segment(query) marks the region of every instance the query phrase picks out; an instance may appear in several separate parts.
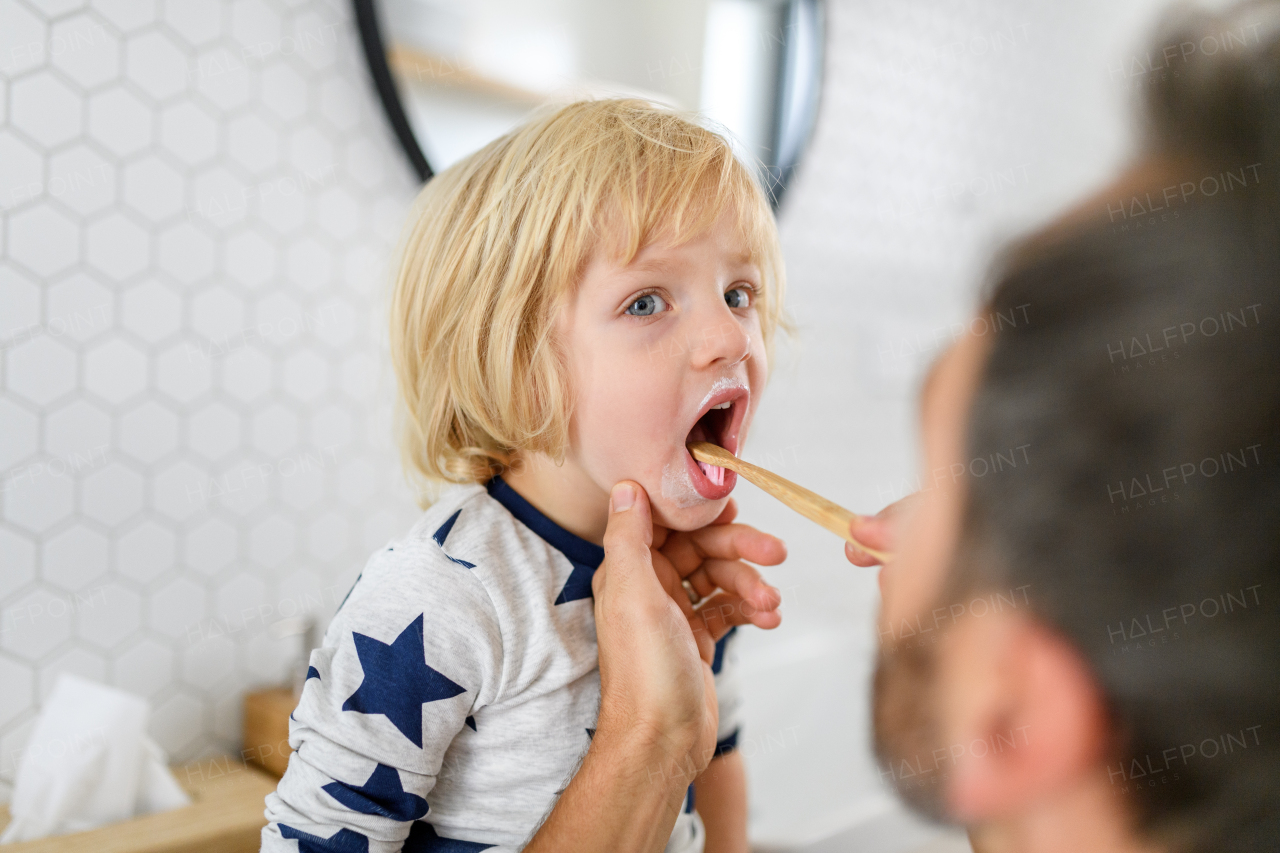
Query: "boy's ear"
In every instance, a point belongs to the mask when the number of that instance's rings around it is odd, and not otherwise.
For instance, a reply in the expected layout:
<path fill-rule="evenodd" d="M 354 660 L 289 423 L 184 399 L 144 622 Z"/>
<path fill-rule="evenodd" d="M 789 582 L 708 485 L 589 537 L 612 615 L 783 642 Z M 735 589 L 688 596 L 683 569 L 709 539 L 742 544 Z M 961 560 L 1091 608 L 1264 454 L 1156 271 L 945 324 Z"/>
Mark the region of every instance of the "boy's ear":
<path fill-rule="evenodd" d="M 943 655 L 959 666 L 961 679 L 944 675 L 948 689 L 941 697 L 943 718 L 956 713 L 951 725 L 944 724 L 961 748 L 947 790 L 949 810 L 961 822 L 978 823 L 1017 812 L 1080 781 L 1103 763 L 1110 740 L 1108 718 L 1102 693 L 1085 660 L 1067 640 L 1033 619 L 1005 614 L 973 619 L 955 627 L 957 643 L 949 644 Z"/>

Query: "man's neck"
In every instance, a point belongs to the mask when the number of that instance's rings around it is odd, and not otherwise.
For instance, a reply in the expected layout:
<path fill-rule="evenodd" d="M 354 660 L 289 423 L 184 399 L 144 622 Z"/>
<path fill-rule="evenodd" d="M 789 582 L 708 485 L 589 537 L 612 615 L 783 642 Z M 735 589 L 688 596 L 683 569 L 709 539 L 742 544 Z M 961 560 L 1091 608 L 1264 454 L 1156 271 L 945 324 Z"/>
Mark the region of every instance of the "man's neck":
<path fill-rule="evenodd" d="M 970 828 L 970 838 L 975 853 L 1119 853 L 1163 853 L 1164 848 L 1137 838 L 1134 834 L 1126 797 L 1108 781 L 1101 767 L 1099 773 L 1081 781 L 1075 788 L 1058 794 L 1050 800 L 1034 804 L 1019 813 Z"/>
<path fill-rule="evenodd" d="M 573 534 L 597 544 L 602 544 L 608 515 L 608 493 L 604 491 L 571 459 L 559 465 L 543 454 L 525 454 L 501 475 L 503 480 L 516 492 L 556 524 Z"/>

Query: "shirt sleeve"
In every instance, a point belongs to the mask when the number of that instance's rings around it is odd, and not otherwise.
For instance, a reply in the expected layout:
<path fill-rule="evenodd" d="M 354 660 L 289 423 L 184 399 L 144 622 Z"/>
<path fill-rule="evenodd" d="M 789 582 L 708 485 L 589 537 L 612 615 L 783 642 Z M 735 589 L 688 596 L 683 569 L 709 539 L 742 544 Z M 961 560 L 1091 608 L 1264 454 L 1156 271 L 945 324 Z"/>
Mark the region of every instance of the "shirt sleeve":
<path fill-rule="evenodd" d="M 742 724 L 742 705 L 739 666 L 736 644 L 738 627 L 734 626 L 716 643 L 712 666 L 717 699 L 719 719 L 717 733 L 717 756 L 736 748 Z"/>
<path fill-rule="evenodd" d="M 502 642 L 496 612 L 483 585 L 467 566 L 419 544 L 397 544 L 373 556 L 327 629 L 322 646 L 312 652 L 302 697 L 290 720 L 289 744 L 294 751 L 276 790 L 267 797 L 261 851 L 315 853 L 397 853 L 429 832 L 429 798 L 451 742 L 477 708 L 496 701 L 502 670 Z"/>

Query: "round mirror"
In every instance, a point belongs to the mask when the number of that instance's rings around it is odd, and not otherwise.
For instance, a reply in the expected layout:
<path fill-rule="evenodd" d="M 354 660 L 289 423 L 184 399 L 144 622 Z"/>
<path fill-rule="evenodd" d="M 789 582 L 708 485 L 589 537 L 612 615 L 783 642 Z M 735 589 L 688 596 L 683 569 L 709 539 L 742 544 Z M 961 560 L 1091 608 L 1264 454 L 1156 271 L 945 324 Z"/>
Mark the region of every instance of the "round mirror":
<path fill-rule="evenodd" d="M 681 109 L 696 110 L 724 130 L 747 162 L 755 164 L 776 208 L 810 136 L 819 104 L 824 36 L 822 0 L 464 0 L 353 0 L 370 71 L 388 118 L 412 166 L 424 181 L 520 122 L 532 109 L 544 103 L 610 95 L 635 95 Z"/>

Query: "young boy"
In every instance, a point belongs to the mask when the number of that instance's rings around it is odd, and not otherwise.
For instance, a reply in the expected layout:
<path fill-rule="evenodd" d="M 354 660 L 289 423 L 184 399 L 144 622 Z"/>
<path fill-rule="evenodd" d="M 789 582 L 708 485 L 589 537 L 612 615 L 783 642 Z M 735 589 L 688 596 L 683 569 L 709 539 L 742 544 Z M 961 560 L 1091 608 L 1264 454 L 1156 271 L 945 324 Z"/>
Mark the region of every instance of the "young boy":
<path fill-rule="evenodd" d="M 692 460 L 685 443 L 707 439 L 737 453 L 766 379 L 768 346 L 781 313 L 783 279 L 773 218 L 762 192 L 723 138 L 684 117 L 633 99 L 575 103 L 534 119 L 437 176 L 424 189 L 406 234 L 392 306 L 392 352 L 400 388 L 404 458 L 422 479 L 451 482 L 408 534 L 372 556 L 311 657 L 305 689 L 291 722 L 289 768 L 267 803 L 263 851 L 515 851 L 528 843 L 576 770 L 596 728 L 600 691 L 591 577 L 601 562 L 610 488 L 622 478 L 640 482 L 650 497 L 655 524 L 673 531 L 698 531 L 722 515 L 736 475 Z M 718 755 L 691 788 L 666 850 L 670 853 L 746 853 L 745 778 L 735 746 L 741 724 L 728 634 L 717 645 L 714 664 L 719 715 Z M 695 596 L 710 596 L 725 579 L 725 601 L 752 602 L 757 626 L 776 626 L 778 594 L 752 571 L 733 584 L 720 561 L 707 560 L 688 580 Z"/>

